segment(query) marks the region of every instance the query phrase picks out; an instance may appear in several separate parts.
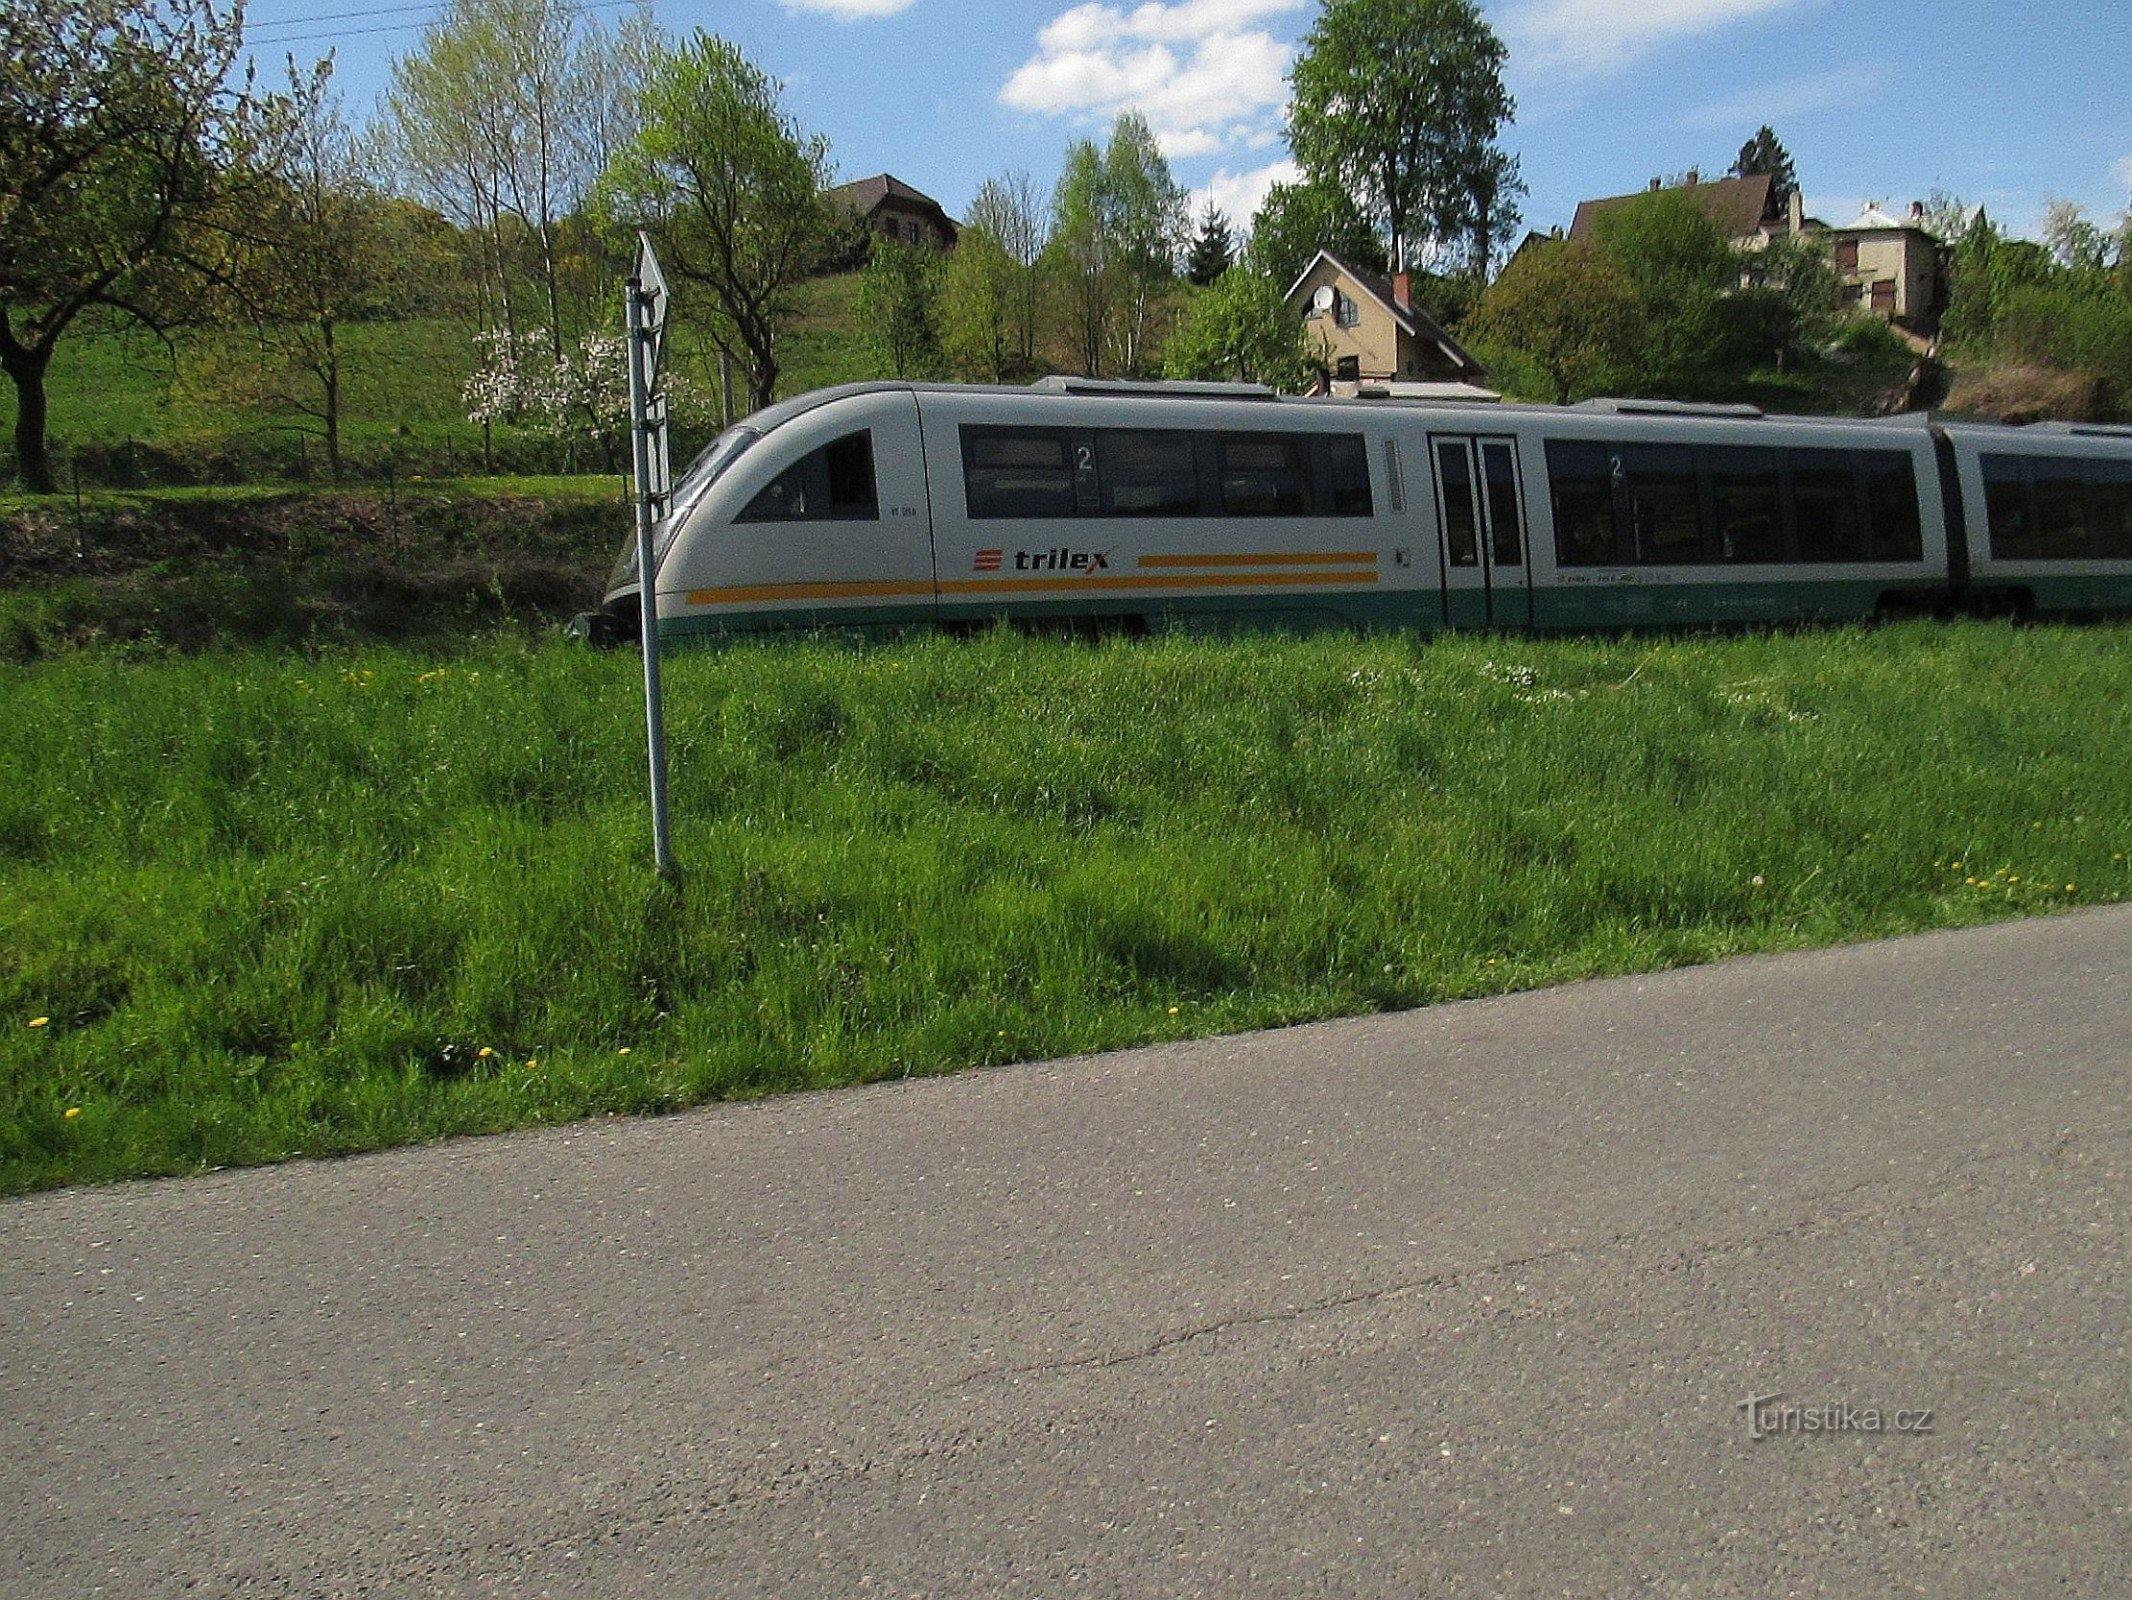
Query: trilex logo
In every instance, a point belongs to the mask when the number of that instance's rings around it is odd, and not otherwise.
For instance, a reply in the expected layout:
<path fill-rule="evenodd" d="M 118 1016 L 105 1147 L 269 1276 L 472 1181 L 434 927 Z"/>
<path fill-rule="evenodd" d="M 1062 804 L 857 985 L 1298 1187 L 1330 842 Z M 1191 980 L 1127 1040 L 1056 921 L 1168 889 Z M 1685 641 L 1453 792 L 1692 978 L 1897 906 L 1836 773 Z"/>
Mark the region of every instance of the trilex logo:
<path fill-rule="evenodd" d="M 1076 551 L 1064 547 L 1035 552 L 1018 550 L 1012 553 L 1013 570 L 1028 572 L 1092 572 L 1108 569 L 1110 552 Z M 999 549 L 984 549 L 976 553 L 973 570 L 980 572 L 997 572 L 1003 569 L 1005 552 Z"/>

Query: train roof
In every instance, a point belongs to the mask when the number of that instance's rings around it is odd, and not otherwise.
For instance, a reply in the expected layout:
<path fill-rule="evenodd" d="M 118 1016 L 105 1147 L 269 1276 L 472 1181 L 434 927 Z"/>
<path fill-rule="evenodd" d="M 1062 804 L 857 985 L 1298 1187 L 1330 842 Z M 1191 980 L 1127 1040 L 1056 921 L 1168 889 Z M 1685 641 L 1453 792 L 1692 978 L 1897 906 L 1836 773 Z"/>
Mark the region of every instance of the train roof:
<path fill-rule="evenodd" d="M 810 391 L 750 414 L 737 424 L 764 433 L 842 399 L 887 393 L 1187 401 L 1215 401 L 1318 408 L 1362 408 L 1476 417 L 1608 417 L 1662 420 L 1762 421 L 1786 425 L 1895 429 L 1946 427 L 2014 435 L 2042 434 L 2132 440 L 2132 427 L 2056 421 L 2019 424 L 1949 412 L 1913 412 L 1881 417 L 1841 417 L 1770 413 L 1751 405 L 1689 402 L 1631 397 L 1600 397 L 1564 407 L 1543 403 L 1376 396 L 1285 396 L 1259 384 L 1103 379 L 1051 375 L 1027 385 L 946 383 L 882 380 L 848 383 Z"/>

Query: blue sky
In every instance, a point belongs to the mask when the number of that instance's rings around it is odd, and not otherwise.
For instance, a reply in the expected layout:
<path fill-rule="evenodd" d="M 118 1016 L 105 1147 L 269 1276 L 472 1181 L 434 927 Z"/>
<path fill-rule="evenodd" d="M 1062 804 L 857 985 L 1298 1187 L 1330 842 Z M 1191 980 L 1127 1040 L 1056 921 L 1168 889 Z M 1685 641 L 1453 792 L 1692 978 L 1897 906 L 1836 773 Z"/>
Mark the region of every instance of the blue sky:
<path fill-rule="evenodd" d="M 1484 0 L 1484 11 L 1512 49 L 1508 76 L 1520 110 L 1504 141 L 1523 160 L 1529 225 L 1566 224 L 1579 198 L 1627 192 L 1662 174 L 1722 171 L 1761 122 L 1771 123 L 1794 155 L 1812 212 L 1839 225 L 1875 199 L 1896 211 L 1938 187 L 1980 203 L 2017 232 L 2033 232 L 2047 198 L 2072 199 L 2113 220 L 2132 200 L 2132 11 L 2127 0 L 1705 0 Z M 1318 8 L 1315 0 L 1176 0 L 1142 5 L 1013 0 L 656 0 L 664 27 L 722 32 L 786 87 L 786 104 L 805 127 L 828 136 L 842 178 L 890 171 L 959 213 L 984 178 L 1017 167 L 1049 189 L 1069 138 L 1099 132 L 1122 107 L 1138 107 L 1155 124 L 1181 182 L 1213 195 L 1239 218 L 1282 170 L 1282 76 Z M 353 31 L 422 19 L 413 9 L 358 11 L 348 0 L 252 0 L 254 36 L 344 33 L 291 48 L 313 54 L 338 44 L 341 83 L 354 107 L 366 107 L 417 33 Z"/>

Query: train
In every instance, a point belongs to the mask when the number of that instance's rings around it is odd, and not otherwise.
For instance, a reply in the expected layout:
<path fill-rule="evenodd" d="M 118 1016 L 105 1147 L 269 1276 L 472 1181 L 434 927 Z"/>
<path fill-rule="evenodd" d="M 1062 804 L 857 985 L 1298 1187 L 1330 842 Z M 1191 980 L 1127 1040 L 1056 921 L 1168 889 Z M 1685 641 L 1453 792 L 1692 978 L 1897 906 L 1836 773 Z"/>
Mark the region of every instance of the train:
<path fill-rule="evenodd" d="M 1048 378 L 1026 387 L 874 382 L 821 389 L 763 409 L 722 432 L 676 481 L 653 544 L 660 640 L 798 629 L 971 628 L 1006 622 L 1121 631 L 1244 627 L 1581 630 L 1854 621 L 1915 613 L 2074 617 L 2132 611 L 2132 428 L 2051 422 L 2017 426 L 1933 418 L 1837 419 L 1776 416 L 1750 407 L 1611 398 L 1564 406 L 1279 395 L 1259 385 Z M 642 579 L 632 538 L 584 632 L 620 642 L 639 637 Z"/>

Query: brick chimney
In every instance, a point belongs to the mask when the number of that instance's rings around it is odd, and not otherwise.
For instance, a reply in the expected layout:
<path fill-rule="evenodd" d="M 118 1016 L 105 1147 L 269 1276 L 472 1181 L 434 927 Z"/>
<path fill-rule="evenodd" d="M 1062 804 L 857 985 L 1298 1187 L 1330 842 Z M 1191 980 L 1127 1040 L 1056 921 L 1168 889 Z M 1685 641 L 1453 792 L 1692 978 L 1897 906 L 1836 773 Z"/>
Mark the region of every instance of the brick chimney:
<path fill-rule="evenodd" d="M 1398 308 L 1404 311 L 1412 311 L 1411 276 L 1408 272 L 1402 271 L 1392 276 L 1391 289 L 1393 301 Z"/>

